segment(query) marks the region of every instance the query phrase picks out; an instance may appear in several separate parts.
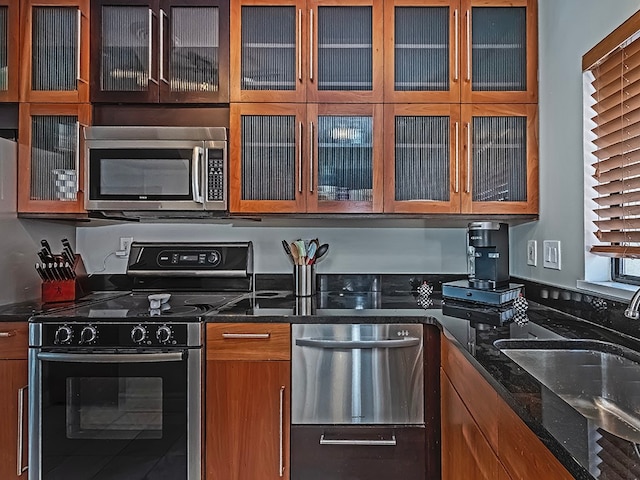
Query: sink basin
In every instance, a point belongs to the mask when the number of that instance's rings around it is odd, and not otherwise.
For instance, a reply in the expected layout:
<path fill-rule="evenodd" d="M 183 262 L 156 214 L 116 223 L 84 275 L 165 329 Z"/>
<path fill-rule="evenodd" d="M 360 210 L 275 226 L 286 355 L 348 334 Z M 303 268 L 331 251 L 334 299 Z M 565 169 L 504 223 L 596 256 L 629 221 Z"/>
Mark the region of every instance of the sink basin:
<path fill-rule="evenodd" d="M 497 340 L 494 344 L 502 352 L 598 427 L 619 437 L 635 443 L 640 443 L 640 354 L 632 350 L 612 343 L 588 340 L 568 340 Z"/>

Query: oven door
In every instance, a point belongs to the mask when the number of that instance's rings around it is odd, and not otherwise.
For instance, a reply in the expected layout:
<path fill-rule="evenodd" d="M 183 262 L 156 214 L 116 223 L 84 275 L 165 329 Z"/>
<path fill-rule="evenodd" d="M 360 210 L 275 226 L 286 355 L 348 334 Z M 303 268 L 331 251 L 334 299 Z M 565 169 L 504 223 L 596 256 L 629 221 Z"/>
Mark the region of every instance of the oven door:
<path fill-rule="evenodd" d="M 137 141 L 93 141 L 88 149 L 86 189 L 88 193 L 85 204 L 88 210 L 110 211 L 143 210 L 204 210 L 204 195 L 202 182 L 204 175 L 204 142 L 184 141 L 158 141 L 153 142 Z"/>
<path fill-rule="evenodd" d="M 132 480 L 170 478 L 174 480 L 200 480 L 200 405 L 199 382 L 200 351 L 196 349 L 159 353 L 62 353 L 30 349 L 31 384 L 30 395 L 30 425 L 31 431 L 29 480 L 67 480 L 71 479 Z"/>

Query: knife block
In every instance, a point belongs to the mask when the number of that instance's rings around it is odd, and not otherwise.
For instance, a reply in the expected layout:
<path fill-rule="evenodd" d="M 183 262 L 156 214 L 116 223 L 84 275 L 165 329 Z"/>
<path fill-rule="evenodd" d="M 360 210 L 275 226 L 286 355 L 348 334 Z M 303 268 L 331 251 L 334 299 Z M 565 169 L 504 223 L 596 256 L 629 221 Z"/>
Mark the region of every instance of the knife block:
<path fill-rule="evenodd" d="M 88 276 L 81 256 L 76 253 L 73 268 L 75 275 L 74 279 L 63 280 L 43 281 L 41 285 L 41 299 L 43 303 L 69 302 L 81 298 L 89 293 L 88 282 Z"/>

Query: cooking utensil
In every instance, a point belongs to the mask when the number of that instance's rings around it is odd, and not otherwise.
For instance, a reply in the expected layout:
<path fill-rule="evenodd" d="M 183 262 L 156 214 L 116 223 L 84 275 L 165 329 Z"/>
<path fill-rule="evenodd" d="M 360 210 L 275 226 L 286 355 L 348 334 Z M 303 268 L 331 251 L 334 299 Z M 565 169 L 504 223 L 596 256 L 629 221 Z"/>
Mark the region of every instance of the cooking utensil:
<path fill-rule="evenodd" d="M 294 260 L 294 264 L 296 265 L 300 265 L 299 260 L 300 256 L 299 255 L 297 244 L 293 241 L 290 245 L 290 248 L 291 254 Z"/>
<path fill-rule="evenodd" d="M 291 259 L 292 257 L 292 252 L 286 240 L 282 240 L 282 245 L 285 252 Z"/>
<path fill-rule="evenodd" d="M 46 239 L 42 239 L 41 242 L 41 244 L 45 253 L 51 257 L 53 257 L 52 251 L 48 242 Z"/>
<path fill-rule="evenodd" d="M 329 247 L 329 244 L 324 243 L 326 244 L 323 244 L 318 247 L 312 262 L 311 264 L 313 264 L 320 260 L 328 251 Z"/>
<path fill-rule="evenodd" d="M 307 253 L 306 262 L 307 265 L 312 265 L 314 260 L 317 249 L 317 244 L 314 242 L 310 242 Z"/>

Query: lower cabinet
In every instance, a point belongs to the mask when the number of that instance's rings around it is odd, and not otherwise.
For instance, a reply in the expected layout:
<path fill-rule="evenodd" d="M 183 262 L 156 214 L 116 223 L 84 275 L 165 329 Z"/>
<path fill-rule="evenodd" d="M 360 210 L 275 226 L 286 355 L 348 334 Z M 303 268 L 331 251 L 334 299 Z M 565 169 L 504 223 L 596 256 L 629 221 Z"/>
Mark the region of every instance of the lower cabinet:
<path fill-rule="evenodd" d="M 442 480 L 473 479 L 499 479 L 536 480 L 540 479 L 569 480 L 574 478 L 507 404 L 502 400 L 491 386 L 465 357 L 460 350 L 443 336 L 441 350 Z"/>
<path fill-rule="evenodd" d="M 205 382 L 206 413 L 205 418 L 205 458 L 206 480 L 252 480 L 289 479 L 290 383 L 290 337 L 288 324 L 216 324 L 207 324 L 207 340 Z"/>
<path fill-rule="evenodd" d="M 28 373 L 27 357 L 28 347 L 27 322 L 15 323 L 0 323 L 0 410 L 3 420 L 0 430 L 0 479 L 5 480 L 24 480 L 28 477 L 27 467 L 27 429 L 28 425 L 27 412 L 27 395 Z"/>

